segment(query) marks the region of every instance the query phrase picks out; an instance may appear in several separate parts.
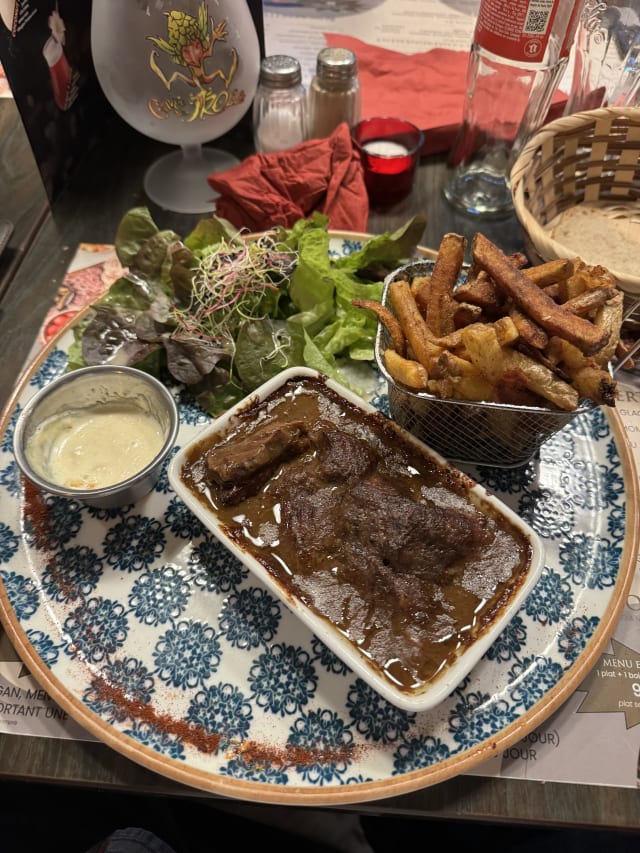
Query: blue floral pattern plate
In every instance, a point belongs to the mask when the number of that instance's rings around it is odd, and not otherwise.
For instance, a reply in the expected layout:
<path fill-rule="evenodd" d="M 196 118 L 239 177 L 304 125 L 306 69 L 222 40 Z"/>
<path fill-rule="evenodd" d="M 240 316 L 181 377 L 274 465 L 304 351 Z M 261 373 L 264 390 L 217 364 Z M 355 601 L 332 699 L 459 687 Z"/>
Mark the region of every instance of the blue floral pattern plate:
<path fill-rule="evenodd" d="M 171 491 L 165 472 L 152 493 L 135 505 L 105 512 L 38 492 L 20 478 L 12 448 L 13 428 L 21 407 L 42 386 L 65 370 L 73 334 L 67 328 L 28 366 L 0 421 L 0 617 L 7 634 L 34 677 L 78 723 L 121 754 L 159 773 L 202 790 L 255 802 L 325 805 L 370 801 L 422 788 L 469 770 L 521 738 L 562 704 L 584 678 L 613 631 L 634 573 L 637 549 L 638 486 L 631 454 L 617 412 L 598 409 L 579 417 L 545 443 L 530 463 L 518 469 L 466 468 L 468 472 L 522 516 L 543 539 L 546 555 L 542 576 L 509 626 L 447 699 L 431 711 L 411 714 L 390 704 L 358 678 L 210 534 Z M 178 448 L 200 431 L 211 419 L 174 389 L 181 416 Z M 359 248 L 363 235 L 332 234 L 332 251 L 342 254 Z M 372 403 L 386 411 L 386 387 L 380 382 L 373 385 Z"/>

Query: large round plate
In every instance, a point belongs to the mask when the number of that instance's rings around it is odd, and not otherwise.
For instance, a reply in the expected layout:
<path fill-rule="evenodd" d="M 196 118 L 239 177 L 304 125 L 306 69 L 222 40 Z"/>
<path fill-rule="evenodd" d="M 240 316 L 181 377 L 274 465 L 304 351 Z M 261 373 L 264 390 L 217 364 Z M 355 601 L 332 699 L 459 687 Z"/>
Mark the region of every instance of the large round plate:
<path fill-rule="evenodd" d="M 600 409 L 578 418 L 549 441 L 529 464 L 517 469 L 468 468 L 469 472 L 519 513 L 543 538 L 546 554 L 543 576 L 514 620 L 471 673 L 436 710 L 414 715 L 389 704 L 357 678 L 202 528 L 171 491 L 164 475 L 151 495 L 127 509 L 105 512 L 35 492 L 21 481 L 12 452 L 12 435 L 18 412 L 36 390 L 65 370 L 72 332 L 68 327 L 39 355 L 22 376 L 0 422 L 0 616 L 9 637 L 33 675 L 73 718 L 99 739 L 137 763 L 198 789 L 249 801 L 305 805 L 347 804 L 394 796 L 434 784 L 471 769 L 524 736 L 562 704 L 583 680 L 613 631 L 633 576 L 637 551 L 637 486 L 634 465 L 618 414 Z M 209 422 L 207 416 L 176 392 L 181 416 L 179 446 Z M 332 251 L 347 252 L 359 247 L 364 235 L 332 235 Z M 372 400 L 383 411 L 388 403 L 381 383 Z"/>

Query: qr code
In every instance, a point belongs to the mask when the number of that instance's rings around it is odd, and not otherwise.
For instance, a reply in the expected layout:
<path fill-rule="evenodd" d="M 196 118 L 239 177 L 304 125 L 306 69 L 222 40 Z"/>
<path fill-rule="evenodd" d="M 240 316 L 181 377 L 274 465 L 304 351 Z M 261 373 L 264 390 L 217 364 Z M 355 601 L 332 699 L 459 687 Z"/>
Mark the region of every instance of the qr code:
<path fill-rule="evenodd" d="M 548 23 L 551 9 L 535 9 L 529 8 L 523 31 L 526 34 L 535 34 L 539 35 L 545 33 Z"/>

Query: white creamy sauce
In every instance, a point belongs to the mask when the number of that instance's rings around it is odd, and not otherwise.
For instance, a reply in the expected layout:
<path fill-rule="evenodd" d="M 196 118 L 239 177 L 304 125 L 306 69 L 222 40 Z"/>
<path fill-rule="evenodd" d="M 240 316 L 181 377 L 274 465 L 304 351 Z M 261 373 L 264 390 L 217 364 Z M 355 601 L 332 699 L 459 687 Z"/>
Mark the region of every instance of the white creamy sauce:
<path fill-rule="evenodd" d="M 94 489 L 119 483 L 134 475 L 152 461 L 164 444 L 164 435 L 160 424 L 152 415 L 135 406 L 118 405 L 72 411 L 49 418 L 36 429 L 26 448 L 26 455 L 34 469 L 56 484 L 77 489 Z"/>

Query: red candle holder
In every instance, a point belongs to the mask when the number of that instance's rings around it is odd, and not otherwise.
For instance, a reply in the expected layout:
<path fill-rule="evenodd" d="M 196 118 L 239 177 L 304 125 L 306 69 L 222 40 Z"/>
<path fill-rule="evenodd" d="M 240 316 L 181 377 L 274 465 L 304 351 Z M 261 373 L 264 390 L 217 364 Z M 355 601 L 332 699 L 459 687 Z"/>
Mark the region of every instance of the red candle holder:
<path fill-rule="evenodd" d="M 364 171 L 364 178 L 371 207 L 380 209 L 389 207 L 408 196 L 411 191 L 416 169 L 424 142 L 424 133 L 411 123 L 402 119 L 391 117 L 370 117 L 362 120 L 352 128 L 352 140 L 360 155 Z"/>

